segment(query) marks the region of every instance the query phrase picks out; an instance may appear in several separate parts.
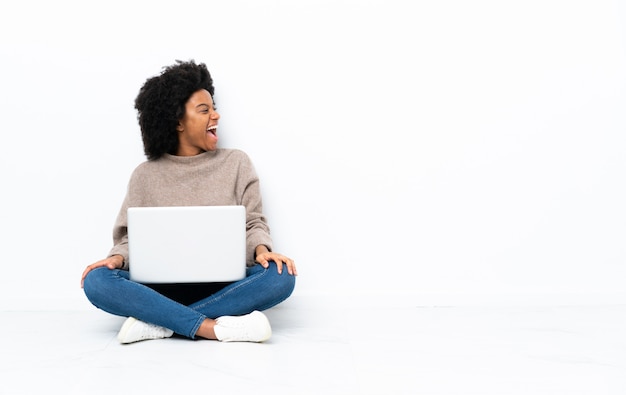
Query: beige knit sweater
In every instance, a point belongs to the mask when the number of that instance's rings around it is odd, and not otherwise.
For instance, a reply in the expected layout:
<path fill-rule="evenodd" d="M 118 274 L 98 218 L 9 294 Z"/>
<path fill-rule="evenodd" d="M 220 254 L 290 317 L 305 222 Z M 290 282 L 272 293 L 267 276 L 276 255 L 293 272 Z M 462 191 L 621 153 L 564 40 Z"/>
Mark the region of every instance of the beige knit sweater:
<path fill-rule="evenodd" d="M 237 205 L 242 205 L 246 207 L 247 251 L 247 266 L 254 265 L 254 253 L 256 246 L 263 244 L 271 251 L 272 241 L 268 225 L 262 211 L 262 202 L 257 174 L 248 156 L 240 150 L 228 149 L 219 149 L 190 157 L 166 155 L 156 160 L 150 160 L 142 163 L 132 173 L 125 198 L 115 223 L 113 233 L 114 246 L 110 251 L 109 256 L 118 254 L 124 257 L 124 269 L 128 270 L 129 264 L 127 232 L 127 208 L 132 207 L 161 206 Z"/>

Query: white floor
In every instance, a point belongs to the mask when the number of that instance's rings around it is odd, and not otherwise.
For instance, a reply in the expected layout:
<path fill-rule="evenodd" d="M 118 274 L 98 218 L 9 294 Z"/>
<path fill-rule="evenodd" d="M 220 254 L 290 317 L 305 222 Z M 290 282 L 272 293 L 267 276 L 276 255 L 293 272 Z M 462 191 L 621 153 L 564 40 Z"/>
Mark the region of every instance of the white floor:
<path fill-rule="evenodd" d="M 550 395 L 565 394 L 626 395 L 626 306 L 508 307 L 425 307 L 413 306 L 372 308 L 334 304 L 327 300 L 295 298 L 267 312 L 273 326 L 274 336 L 264 344 L 193 341 L 176 338 L 121 345 L 114 339 L 122 320 L 95 309 L 67 311 L 1 311 L 2 333 L 0 340 L 0 394 L 183 394 L 187 393 L 244 394 L 515 394 Z"/>

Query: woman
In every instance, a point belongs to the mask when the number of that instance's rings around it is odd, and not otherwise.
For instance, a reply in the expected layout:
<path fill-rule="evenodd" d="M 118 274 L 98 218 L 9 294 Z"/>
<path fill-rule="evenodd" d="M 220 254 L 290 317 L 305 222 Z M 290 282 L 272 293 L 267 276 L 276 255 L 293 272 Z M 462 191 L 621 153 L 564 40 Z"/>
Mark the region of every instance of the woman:
<path fill-rule="evenodd" d="M 131 176 L 126 195 L 114 227 L 114 244 L 107 258 L 89 265 L 83 272 L 81 284 L 89 301 L 97 307 L 111 314 L 128 317 L 119 332 L 118 339 L 123 344 L 144 340 L 171 337 L 174 333 L 193 339 L 216 339 L 222 341 L 242 341 L 263 342 L 271 336 L 271 326 L 262 311 L 282 302 L 291 294 L 295 285 L 296 267 L 292 259 L 272 251 L 272 241 L 262 209 L 259 181 L 248 155 L 238 150 L 217 148 L 219 116 L 213 102 L 214 89 L 211 75 L 204 64 L 197 64 L 192 60 L 165 67 L 161 74 L 148 79 L 140 90 L 135 102 L 147 161 L 139 165 Z M 159 286 L 149 286 L 129 280 L 129 268 L 126 215 L 129 206 L 189 206 L 193 205 L 245 205 L 246 211 L 247 270 L 243 280 L 227 284 L 175 284 Z"/>

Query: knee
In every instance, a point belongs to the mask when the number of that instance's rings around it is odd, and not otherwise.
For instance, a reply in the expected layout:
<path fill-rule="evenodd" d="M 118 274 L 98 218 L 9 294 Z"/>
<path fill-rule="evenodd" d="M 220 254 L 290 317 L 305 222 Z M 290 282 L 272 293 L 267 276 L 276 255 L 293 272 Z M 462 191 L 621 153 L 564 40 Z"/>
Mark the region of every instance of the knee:
<path fill-rule="evenodd" d="M 296 278 L 294 275 L 289 274 L 285 266 L 283 266 L 282 273 L 279 274 L 275 263 L 273 262 L 270 264 L 273 266 L 270 271 L 273 275 L 272 282 L 272 288 L 276 295 L 277 296 L 285 299 L 290 296 L 294 289 L 295 288 Z"/>
<path fill-rule="evenodd" d="M 83 290 L 87 298 L 93 303 L 100 299 L 102 297 L 108 295 L 106 284 L 111 275 L 112 270 L 105 267 L 100 267 L 90 271 L 86 276 L 84 280 Z"/>

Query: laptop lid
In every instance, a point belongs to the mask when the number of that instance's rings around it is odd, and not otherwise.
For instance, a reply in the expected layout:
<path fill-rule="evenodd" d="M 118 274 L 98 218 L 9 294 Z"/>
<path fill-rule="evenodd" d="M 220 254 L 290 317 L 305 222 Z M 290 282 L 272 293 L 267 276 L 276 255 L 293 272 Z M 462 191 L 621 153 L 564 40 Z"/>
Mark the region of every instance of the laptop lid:
<path fill-rule="evenodd" d="M 143 283 L 178 283 L 221 282 L 236 281 L 245 277 L 246 265 L 246 255 L 245 206 L 187 206 L 185 207 L 133 207 L 128 209 L 129 272 L 131 280 Z"/>

